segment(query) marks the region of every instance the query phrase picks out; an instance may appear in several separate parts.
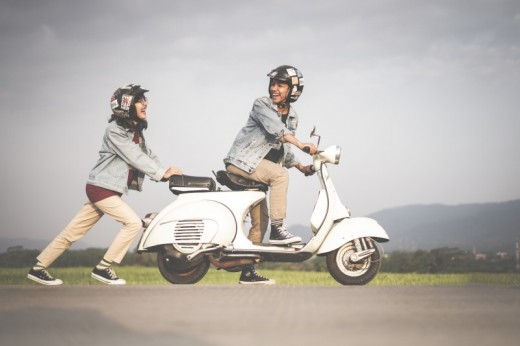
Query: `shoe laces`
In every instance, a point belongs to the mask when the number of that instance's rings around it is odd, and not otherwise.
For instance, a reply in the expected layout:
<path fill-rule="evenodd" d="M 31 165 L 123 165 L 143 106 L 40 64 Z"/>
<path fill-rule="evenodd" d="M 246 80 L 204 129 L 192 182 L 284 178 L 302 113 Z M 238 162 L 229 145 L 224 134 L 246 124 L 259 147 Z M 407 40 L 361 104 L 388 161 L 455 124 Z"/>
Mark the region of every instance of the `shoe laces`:
<path fill-rule="evenodd" d="M 55 278 L 51 275 L 49 273 L 46 269 L 41 269 L 40 272 L 42 274 L 40 274 L 43 279 L 48 280 L 55 280 Z"/>
<path fill-rule="evenodd" d="M 255 278 L 258 279 L 265 280 L 269 280 L 268 278 L 263 276 L 256 272 L 256 271 L 254 268 L 250 270 L 250 276 Z"/>
<path fill-rule="evenodd" d="M 118 279 L 117 275 L 116 275 L 114 270 L 112 269 L 114 268 L 108 267 L 110 268 L 106 268 L 105 270 L 109 277 L 113 280 L 114 280 Z"/>
<path fill-rule="evenodd" d="M 293 235 L 287 231 L 287 230 L 285 226 L 286 225 L 282 225 L 277 228 L 279 234 L 284 237 L 287 238 L 292 237 Z"/>

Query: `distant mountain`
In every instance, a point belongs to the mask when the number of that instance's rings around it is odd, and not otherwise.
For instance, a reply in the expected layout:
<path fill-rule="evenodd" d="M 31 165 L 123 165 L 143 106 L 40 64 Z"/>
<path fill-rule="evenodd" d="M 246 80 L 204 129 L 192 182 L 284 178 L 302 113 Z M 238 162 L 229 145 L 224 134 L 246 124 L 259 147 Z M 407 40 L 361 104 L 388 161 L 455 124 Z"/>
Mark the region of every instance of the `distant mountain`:
<path fill-rule="evenodd" d="M 0 237 L 0 252 L 5 252 L 8 248 L 21 246 L 25 249 L 42 249 L 48 244 L 41 240 L 37 240 L 25 238 L 14 238 Z"/>
<path fill-rule="evenodd" d="M 380 223 L 390 236 L 390 242 L 382 244 L 386 252 L 400 250 L 406 251 L 427 250 L 443 247 L 455 247 L 465 250 L 489 251 L 493 252 L 500 251 L 513 252 L 516 240 L 520 238 L 520 199 L 508 202 L 458 205 L 413 205 L 388 209 L 367 215 Z M 310 228 L 302 225 L 293 225 L 288 228 L 291 233 L 301 236 L 305 243 L 311 236 Z"/>
<path fill-rule="evenodd" d="M 32 250 L 43 250 L 48 244 L 50 240 L 35 239 L 21 238 L 16 238 L 0 237 L 0 253 L 5 252 L 8 248 L 21 246 L 25 249 Z M 89 245 L 81 241 L 74 244 L 74 249 L 82 249 L 90 247 Z"/>
<path fill-rule="evenodd" d="M 495 203 L 456 205 L 452 206 L 444 205 L 414 205 L 388 209 L 368 215 L 379 222 L 385 229 L 392 240 L 384 245 L 386 251 L 400 250 L 411 251 L 420 249 L 427 250 L 446 246 L 455 247 L 466 250 L 489 251 L 500 251 L 513 252 L 516 240 L 520 237 L 520 200 Z"/>

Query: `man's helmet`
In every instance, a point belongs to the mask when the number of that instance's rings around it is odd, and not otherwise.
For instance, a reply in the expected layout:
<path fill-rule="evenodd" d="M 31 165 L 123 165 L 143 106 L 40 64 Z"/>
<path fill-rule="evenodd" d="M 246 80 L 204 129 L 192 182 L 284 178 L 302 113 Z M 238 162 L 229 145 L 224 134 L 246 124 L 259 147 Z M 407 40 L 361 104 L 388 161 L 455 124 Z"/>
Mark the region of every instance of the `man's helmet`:
<path fill-rule="evenodd" d="M 140 85 L 128 84 L 117 89 L 112 96 L 110 105 L 113 113 L 116 117 L 122 118 L 126 118 L 130 117 L 129 110 L 135 103 L 136 96 L 140 96 L 149 91 L 141 88 Z"/>
<path fill-rule="evenodd" d="M 304 81 L 302 73 L 296 68 L 288 65 L 282 65 L 272 70 L 267 76 L 271 77 L 270 78 L 269 89 L 268 88 L 270 94 L 270 88 L 273 81 L 279 81 L 289 85 L 289 94 L 285 102 L 295 102 L 301 94 L 303 90 L 304 86 Z"/>

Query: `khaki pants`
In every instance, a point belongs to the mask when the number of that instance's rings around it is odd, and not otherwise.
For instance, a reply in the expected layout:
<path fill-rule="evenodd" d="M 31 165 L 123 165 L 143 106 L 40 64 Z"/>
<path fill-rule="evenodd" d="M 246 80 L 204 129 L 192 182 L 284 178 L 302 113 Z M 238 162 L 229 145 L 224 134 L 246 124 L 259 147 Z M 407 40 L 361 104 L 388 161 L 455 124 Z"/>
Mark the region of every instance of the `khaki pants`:
<path fill-rule="evenodd" d="M 113 241 L 105 255 L 104 259 L 111 262 L 120 263 L 128 250 L 133 240 L 142 226 L 142 221 L 134 211 L 118 196 L 113 196 L 94 203 L 86 202 L 79 212 L 70 222 L 40 254 L 36 259 L 46 267 L 48 267 L 66 250 L 76 241 L 83 237 L 100 219 L 105 214 L 124 225 Z"/>
<path fill-rule="evenodd" d="M 286 218 L 287 199 L 287 195 L 289 180 L 287 169 L 280 165 L 267 160 L 262 160 L 254 172 L 248 173 L 232 165 L 228 165 L 227 171 L 234 174 L 269 185 L 270 186 L 269 197 L 270 216 L 271 220 L 282 220 Z M 252 226 L 249 232 L 249 239 L 254 242 L 260 242 L 262 241 L 268 226 L 268 210 L 266 201 L 264 200 L 258 205 L 254 207 L 251 211 Z"/>

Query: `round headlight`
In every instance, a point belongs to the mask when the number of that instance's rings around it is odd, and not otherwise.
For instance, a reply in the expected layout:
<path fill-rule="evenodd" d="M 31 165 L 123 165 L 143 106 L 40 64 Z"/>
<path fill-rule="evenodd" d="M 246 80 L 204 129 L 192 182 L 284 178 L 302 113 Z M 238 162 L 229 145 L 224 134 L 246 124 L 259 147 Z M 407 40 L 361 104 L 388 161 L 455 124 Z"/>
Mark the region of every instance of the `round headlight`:
<path fill-rule="evenodd" d="M 337 164 L 339 163 L 341 150 L 340 147 L 336 146 L 330 146 L 319 154 L 320 157 L 322 161 L 328 163 Z"/>
<path fill-rule="evenodd" d="M 341 156 L 341 147 L 337 146 L 339 147 L 336 147 L 336 152 L 334 164 L 339 164 Z"/>

